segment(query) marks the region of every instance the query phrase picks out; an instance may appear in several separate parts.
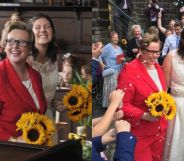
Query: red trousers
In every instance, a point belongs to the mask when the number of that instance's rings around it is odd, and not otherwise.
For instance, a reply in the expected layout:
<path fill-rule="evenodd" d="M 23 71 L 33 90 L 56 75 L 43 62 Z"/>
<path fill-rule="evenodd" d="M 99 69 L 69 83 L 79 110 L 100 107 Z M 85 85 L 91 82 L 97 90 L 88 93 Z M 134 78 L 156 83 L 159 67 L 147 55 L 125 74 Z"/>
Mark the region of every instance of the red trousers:
<path fill-rule="evenodd" d="M 162 161 L 163 152 L 164 148 L 165 139 L 166 135 L 166 131 L 164 131 L 156 135 L 150 136 L 137 137 L 137 145 L 136 143 L 134 158 L 135 156 L 135 161 Z"/>

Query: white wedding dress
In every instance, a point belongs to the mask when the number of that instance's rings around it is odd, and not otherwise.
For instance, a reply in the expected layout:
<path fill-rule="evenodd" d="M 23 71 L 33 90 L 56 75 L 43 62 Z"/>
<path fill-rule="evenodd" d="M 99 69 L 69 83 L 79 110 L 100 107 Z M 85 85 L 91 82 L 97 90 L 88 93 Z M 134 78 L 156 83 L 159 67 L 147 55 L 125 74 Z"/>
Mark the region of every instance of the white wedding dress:
<path fill-rule="evenodd" d="M 173 56 L 172 60 L 172 64 L 171 83 L 171 94 L 174 98 L 176 103 L 177 111 L 175 119 L 172 120 L 168 122 L 167 136 L 165 146 L 165 150 L 164 154 L 163 161 L 184 161 L 184 59 L 183 61 L 179 55 L 178 55 L 176 50 L 173 50 L 172 56 Z"/>

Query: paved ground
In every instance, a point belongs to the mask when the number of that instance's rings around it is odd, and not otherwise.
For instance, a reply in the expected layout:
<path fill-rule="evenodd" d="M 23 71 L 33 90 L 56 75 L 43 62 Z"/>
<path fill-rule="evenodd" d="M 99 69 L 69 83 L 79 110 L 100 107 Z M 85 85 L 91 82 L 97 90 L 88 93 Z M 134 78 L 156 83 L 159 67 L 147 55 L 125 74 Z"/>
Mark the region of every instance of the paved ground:
<path fill-rule="evenodd" d="M 103 115 L 104 115 L 104 114 L 106 110 L 105 108 L 102 108 L 101 104 L 102 100 L 101 99 L 97 100 L 94 95 L 93 100 L 93 118 L 99 117 Z"/>

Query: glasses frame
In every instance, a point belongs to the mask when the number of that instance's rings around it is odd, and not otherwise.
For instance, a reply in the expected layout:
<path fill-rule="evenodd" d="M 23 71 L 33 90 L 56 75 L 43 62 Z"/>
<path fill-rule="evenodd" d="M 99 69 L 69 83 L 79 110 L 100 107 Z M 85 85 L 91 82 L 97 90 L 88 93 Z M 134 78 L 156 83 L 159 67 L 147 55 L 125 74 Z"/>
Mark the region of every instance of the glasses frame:
<path fill-rule="evenodd" d="M 7 45 L 12 47 L 13 45 L 14 47 L 15 43 L 19 46 L 22 47 L 27 47 L 30 43 L 30 41 L 20 39 L 18 40 L 12 38 L 10 39 L 6 39 L 6 43 Z"/>
<path fill-rule="evenodd" d="M 161 53 L 161 51 L 149 50 L 145 48 L 144 50 L 148 52 L 150 56 L 151 54 L 153 56 L 155 53 L 158 57 Z"/>

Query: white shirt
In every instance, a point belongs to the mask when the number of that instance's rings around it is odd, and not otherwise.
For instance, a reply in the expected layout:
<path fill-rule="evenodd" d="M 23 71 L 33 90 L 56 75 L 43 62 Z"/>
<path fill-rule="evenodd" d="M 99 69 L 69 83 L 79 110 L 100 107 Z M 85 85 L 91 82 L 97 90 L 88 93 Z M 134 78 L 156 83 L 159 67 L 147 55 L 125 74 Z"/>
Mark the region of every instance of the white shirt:
<path fill-rule="evenodd" d="M 128 6 L 126 0 L 124 2 L 123 9 L 128 9 Z"/>
<path fill-rule="evenodd" d="M 151 69 L 153 70 L 147 70 L 150 76 L 157 86 L 160 92 L 161 91 L 163 90 L 162 86 L 160 82 L 160 80 L 158 76 L 157 70 L 155 69 Z"/>
<path fill-rule="evenodd" d="M 36 95 L 33 89 L 31 80 L 29 79 L 30 80 L 22 81 L 23 85 L 27 88 L 29 92 L 32 97 L 37 108 L 38 109 L 40 109 L 39 103 Z"/>

